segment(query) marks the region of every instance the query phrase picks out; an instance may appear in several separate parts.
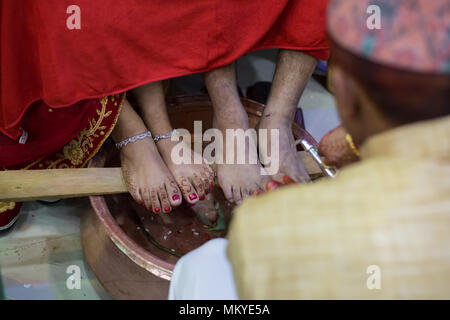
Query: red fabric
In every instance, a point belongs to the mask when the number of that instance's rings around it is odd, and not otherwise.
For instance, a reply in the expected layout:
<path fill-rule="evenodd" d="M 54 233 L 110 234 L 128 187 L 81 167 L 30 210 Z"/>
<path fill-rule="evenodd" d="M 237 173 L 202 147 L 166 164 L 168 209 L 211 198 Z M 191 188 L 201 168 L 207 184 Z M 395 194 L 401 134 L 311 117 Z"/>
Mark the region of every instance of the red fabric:
<path fill-rule="evenodd" d="M 77 136 L 81 129 L 87 126 L 88 121 L 94 117 L 98 103 L 98 99 L 93 99 L 76 103 L 69 108 L 57 109 L 49 108 L 46 104 L 41 101 L 35 102 L 28 110 L 21 122 L 21 128 L 25 129 L 28 135 L 27 144 L 21 144 L 0 133 L 0 167 L 7 167 L 29 161 L 58 150 L 64 145 Z"/>
<path fill-rule="evenodd" d="M 326 0 L 257 0 L 199 0 L 193 1 L 175 0 L 57 0 L 2 0 L 0 5 L 1 25 L 1 85 L 0 130 L 15 140 L 20 134 L 19 126 L 21 117 L 33 102 L 41 100 L 54 108 L 69 106 L 79 101 L 118 93 L 151 81 L 205 71 L 228 64 L 248 52 L 263 48 L 291 48 L 305 51 L 321 59 L 328 58 L 328 46 L 325 39 L 325 16 Z M 67 7 L 75 3 L 81 8 L 81 30 L 70 30 L 66 28 Z"/>
<path fill-rule="evenodd" d="M 0 205 L 0 230 L 6 230 L 6 227 L 10 228 L 13 225 L 9 225 L 16 217 L 20 212 L 20 210 L 22 206 L 22 202 L 18 202 L 14 203 L 10 202 L 9 203 L 5 202 L 1 202 Z M 14 208 L 3 211 L 5 209 L 2 207 L 9 207 L 10 205 Z"/>

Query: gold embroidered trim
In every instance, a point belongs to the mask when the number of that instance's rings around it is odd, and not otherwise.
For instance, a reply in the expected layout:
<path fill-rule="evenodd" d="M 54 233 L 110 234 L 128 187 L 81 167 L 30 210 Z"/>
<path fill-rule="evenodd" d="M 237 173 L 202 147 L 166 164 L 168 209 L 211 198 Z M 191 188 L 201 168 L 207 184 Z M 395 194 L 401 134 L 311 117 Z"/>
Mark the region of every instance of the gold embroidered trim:
<path fill-rule="evenodd" d="M 103 145 L 107 138 L 108 138 L 115 127 L 123 107 L 123 105 L 126 99 L 126 93 L 123 93 L 123 96 L 119 106 L 117 101 L 114 102 L 115 96 L 116 97 L 120 97 L 120 94 L 112 96 L 112 100 L 114 103 L 114 106 L 118 106 L 118 110 L 115 118 L 107 133 L 105 134 L 103 139 L 98 145 L 96 149 L 91 153 L 87 159 L 85 159 L 83 166 L 96 154 L 97 154 L 99 150 Z"/>
<path fill-rule="evenodd" d="M 96 110 L 99 119 L 91 119 L 89 122 L 89 128 L 85 128 L 79 135 L 63 147 L 61 151 L 57 153 L 49 159 L 46 160 L 47 156 L 42 156 L 19 170 L 26 170 L 31 168 L 38 169 L 57 169 L 79 167 L 84 167 L 89 160 L 97 153 L 111 133 L 117 123 L 120 114 L 124 103 L 126 99 L 126 93 L 100 98 L 101 109 Z M 118 109 L 113 120 L 109 126 L 102 124 L 103 120 L 112 115 L 112 111 L 106 111 L 109 100 Z M 90 150 L 94 147 L 93 138 L 100 138 L 100 142 L 96 144 L 95 150 Z M 6 167 L 1 170 L 8 170 Z"/>
<path fill-rule="evenodd" d="M 50 169 L 58 169 L 84 166 L 98 151 L 109 136 L 115 126 L 125 100 L 125 93 L 119 106 L 118 105 L 117 101 L 120 97 L 120 93 L 109 97 L 105 97 L 100 99 L 101 108 L 96 111 L 98 119 L 93 118 L 89 122 L 89 127 L 81 131 L 77 137 L 64 146 L 62 152 L 56 154 L 58 160 L 48 161 L 45 162 L 45 168 Z M 107 111 L 107 105 L 110 98 L 119 109 L 115 118 L 109 129 L 101 123 L 112 114 L 112 111 Z M 104 137 L 97 146 L 95 150 L 92 151 L 94 138 L 101 138 L 99 137 Z M 70 160 L 70 164 L 66 163 L 62 163 L 66 160 Z M 109 131 L 105 132 L 106 128 Z"/>
<path fill-rule="evenodd" d="M 1 214 L 9 210 L 10 210 L 14 209 L 15 205 L 15 202 L 0 202 L 0 214 Z"/>

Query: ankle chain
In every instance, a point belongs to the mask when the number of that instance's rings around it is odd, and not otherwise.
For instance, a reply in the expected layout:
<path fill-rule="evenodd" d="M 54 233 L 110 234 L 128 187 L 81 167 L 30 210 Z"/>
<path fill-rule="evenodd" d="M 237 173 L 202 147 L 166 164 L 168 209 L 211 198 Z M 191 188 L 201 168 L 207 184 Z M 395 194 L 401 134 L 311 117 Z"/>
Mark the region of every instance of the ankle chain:
<path fill-rule="evenodd" d="M 146 139 L 144 138 L 150 137 L 151 139 L 152 135 L 150 131 L 147 131 L 147 132 L 128 138 L 115 144 L 116 148 L 120 150 L 122 148 L 126 146 L 127 144 L 135 142 L 139 140 Z"/>

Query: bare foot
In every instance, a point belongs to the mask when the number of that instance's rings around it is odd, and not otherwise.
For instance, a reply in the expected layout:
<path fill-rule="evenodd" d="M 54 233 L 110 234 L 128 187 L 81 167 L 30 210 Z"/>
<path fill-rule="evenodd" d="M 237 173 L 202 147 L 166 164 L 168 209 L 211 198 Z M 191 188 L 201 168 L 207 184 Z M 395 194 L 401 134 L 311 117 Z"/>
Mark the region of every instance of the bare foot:
<path fill-rule="evenodd" d="M 245 199 L 260 192 L 260 191 L 265 190 L 265 185 L 269 180 L 268 176 L 262 176 L 260 172 L 261 168 L 262 168 L 260 164 L 218 164 L 217 169 L 218 181 L 222 189 L 227 200 L 233 203 L 239 204 Z"/>
<path fill-rule="evenodd" d="M 238 203 L 249 196 L 258 192 L 258 190 L 265 190 L 265 184 L 269 181 L 269 177 L 261 174 L 262 167 L 257 156 L 255 154 L 256 164 L 249 164 L 248 158 L 249 152 L 248 143 L 246 140 L 245 153 L 246 164 L 237 164 L 236 147 L 234 151 L 235 157 L 233 164 L 226 164 L 226 129 L 240 129 L 247 130 L 249 127 L 248 120 L 248 116 L 238 94 L 236 77 L 235 62 L 230 65 L 217 69 L 205 73 L 205 82 L 212 101 L 214 113 L 214 127 L 222 131 L 224 139 L 223 164 L 217 164 L 217 171 L 218 181 L 222 189 L 227 200 L 231 202 Z"/>
<path fill-rule="evenodd" d="M 288 121 L 278 119 L 270 115 L 266 116 L 262 116 L 259 126 L 259 129 L 267 129 L 268 138 L 267 139 L 267 144 L 261 143 L 261 139 L 259 139 L 259 151 L 264 163 L 265 163 L 264 155 L 271 155 L 271 138 L 270 129 L 279 129 L 279 172 L 271 177 L 276 181 L 286 183 L 290 178 L 297 183 L 310 181 L 310 178 L 303 164 L 297 155 L 297 151 L 293 134 L 291 127 L 292 123 Z"/>
<path fill-rule="evenodd" d="M 169 170 L 178 184 L 186 201 L 191 204 L 195 204 L 200 200 L 204 199 L 205 195 L 209 193 L 214 184 L 214 173 L 210 166 L 206 164 L 194 164 L 193 160 L 190 164 L 175 164 L 172 160 L 171 153 L 173 148 L 178 142 L 171 141 L 171 139 L 162 139 L 157 142 L 157 148 Z M 134 94 L 136 98 L 145 123 L 154 136 L 161 134 L 166 134 L 172 130 L 167 111 L 164 94 L 161 82 L 154 82 L 135 89 Z"/>
<path fill-rule="evenodd" d="M 120 155 L 121 157 L 122 169 L 129 192 L 136 201 L 155 213 L 158 214 L 162 212 L 169 213 L 173 207 L 179 206 L 182 202 L 181 193 L 174 178 L 160 156 L 154 142 L 151 138 L 146 138 L 129 144 L 121 149 Z"/>
<path fill-rule="evenodd" d="M 195 204 L 200 200 L 204 200 L 214 186 L 214 179 L 215 177 L 213 169 L 205 163 L 201 164 L 196 164 L 193 162 L 194 156 L 194 151 L 192 151 L 192 160 L 191 164 L 178 164 L 174 163 L 171 154 L 173 147 L 180 142 L 172 141 L 169 139 L 162 139 L 157 142 L 157 147 L 163 158 L 165 163 L 169 169 L 179 186 L 186 201 L 191 204 Z"/>
<path fill-rule="evenodd" d="M 214 120 L 214 126 L 222 131 L 224 137 L 223 164 L 217 164 L 217 175 L 219 184 L 221 187 L 227 200 L 230 202 L 238 204 L 243 200 L 250 196 L 257 194 L 266 189 L 266 183 L 270 180 L 268 175 L 262 175 L 263 169 L 257 156 L 256 164 L 249 164 L 248 157 L 250 152 L 249 141 L 246 140 L 245 151 L 246 164 L 237 164 L 237 149 L 236 138 L 234 153 L 235 155 L 234 164 L 226 164 L 226 146 L 227 142 L 226 135 L 226 129 L 238 129 L 248 130 L 248 119 L 242 106 L 242 114 L 238 113 L 233 114 L 237 118 L 227 120 L 223 118 L 220 120 Z M 256 140 L 252 142 L 256 147 Z"/>

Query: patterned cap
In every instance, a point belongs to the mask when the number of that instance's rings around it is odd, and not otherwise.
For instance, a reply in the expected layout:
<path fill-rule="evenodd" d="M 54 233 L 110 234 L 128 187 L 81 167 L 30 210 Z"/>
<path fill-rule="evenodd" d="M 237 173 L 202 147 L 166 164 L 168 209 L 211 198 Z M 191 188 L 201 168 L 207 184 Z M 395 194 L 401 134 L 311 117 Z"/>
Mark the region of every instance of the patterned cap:
<path fill-rule="evenodd" d="M 328 31 L 331 38 L 345 49 L 374 62 L 404 70 L 429 73 L 450 73 L 450 0 L 331 0 L 328 9 Z"/>

